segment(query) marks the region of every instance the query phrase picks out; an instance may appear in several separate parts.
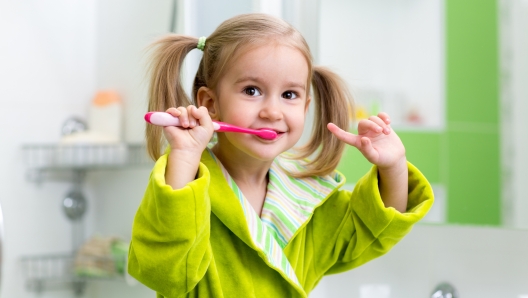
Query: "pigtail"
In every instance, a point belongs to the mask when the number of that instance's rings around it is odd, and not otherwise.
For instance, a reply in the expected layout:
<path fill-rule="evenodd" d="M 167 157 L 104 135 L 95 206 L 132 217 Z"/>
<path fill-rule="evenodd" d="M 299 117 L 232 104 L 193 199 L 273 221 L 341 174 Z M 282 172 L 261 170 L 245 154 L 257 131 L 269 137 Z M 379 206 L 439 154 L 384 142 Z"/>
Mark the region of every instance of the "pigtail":
<path fill-rule="evenodd" d="M 346 84 L 337 74 L 324 67 L 314 66 L 312 80 L 313 94 L 315 105 L 315 114 L 312 133 L 311 137 L 308 143 L 300 149 L 297 158 L 306 158 L 317 152 L 317 155 L 306 164 L 307 171 L 299 173 L 292 173 L 293 176 L 298 177 L 323 176 L 330 174 L 335 170 L 342 156 L 346 144 L 337 139 L 327 128 L 327 124 L 331 122 L 344 130 L 348 130 L 350 117 L 353 106 L 353 100 Z"/>
<path fill-rule="evenodd" d="M 149 65 L 150 82 L 148 94 L 149 101 L 148 106 L 148 111 L 164 111 L 171 107 L 186 106 L 192 104 L 182 85 L 181 78 L 181 69 L 184 59 L 189 52 L 197 47 L 198 39 L 193 37 L 172 34 L 166 36 L 152 44 L 149 48 L 152 52 L 152 59 Z M 147 124 L 146 131 L 147 151 L 152 159 L 156 160 L 160 157 L 164 142 L 163 138 L 162 127 Z"/>

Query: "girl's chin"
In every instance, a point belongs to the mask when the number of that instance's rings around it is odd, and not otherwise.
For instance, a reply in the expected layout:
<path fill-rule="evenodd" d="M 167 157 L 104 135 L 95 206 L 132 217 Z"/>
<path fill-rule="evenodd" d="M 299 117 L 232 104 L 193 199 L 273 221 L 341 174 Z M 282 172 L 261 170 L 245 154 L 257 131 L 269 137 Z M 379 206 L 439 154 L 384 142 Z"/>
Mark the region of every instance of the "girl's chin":
<path fill-rule="evenodd" d="M 278 156 L 283 153 L 283 150 L 268 148 L 253 150 L 250 148 L 245 152 L 249 155 L 258 160 L 265 161 L 272 161 Z"/>
<path fill-rule="evenodd" d="M 286 145 L 285 140 L 277 140 L 278 142 L 270 141 L 250 140 L 233 140 L 226 139 L 226 141 L 230 143 L 229 147 L 233 147 L 232 150 L 225 150 L 231 154 L 244 154 L 252 157 L 258 160 L 267 161 L 271 161 L 284 152 L 290 149 L 296 144 L 289 146 Z M 256 138 L 254 135 L 252 138 Z"/>

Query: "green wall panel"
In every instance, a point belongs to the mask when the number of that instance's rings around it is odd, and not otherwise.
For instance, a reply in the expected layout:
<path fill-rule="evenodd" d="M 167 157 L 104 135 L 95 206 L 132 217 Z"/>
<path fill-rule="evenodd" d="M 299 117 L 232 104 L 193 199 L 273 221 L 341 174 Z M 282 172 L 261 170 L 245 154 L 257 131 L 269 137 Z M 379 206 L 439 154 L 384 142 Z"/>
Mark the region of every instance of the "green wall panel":
<path fill-rule="evenodd" d="M 406 150 L 407 159 L 412 163 L 419 168 L 422 173 L 426 176 L 431 183 L 436 183 L 440 182 L 440 164 L 441 134 L 437 133 L 417 132 L 397 132 L 405 146 Z M 354 183 L 365 174 L 372 166 L 355 147 L 348 146 L 338 168 L 347 178 L 347 183 Z"/>
<path fill-rule="evenodd" d="M 499 124 L 499 82 L 498 61 L 497 2 L 493 0 L 446 0 L 446 101 L 447 121 L 446 134 L 448 159 L 446 173 L 448 194 L 447 211 L 447 221 L 452 223 L 499 225 L 501 221 L 500 216 L 500 164 L 498 122 Z"/>
<path fill-rule="evenodd" d="M 499 181 L 500 177 L 499 148 L 499 133 L 452 132 L 448 133 L 449 160 L 450 166 L 448 172 L 448 201 L 447 218 L 449 223 L 499 225 L 501 212 Z"/>
<path fill-rule="evenodd" d="M 337 169 L 345 175 L 347 184 L 355 184 L 362 176 L 366 174 L 371 167 L 372 166 L 355 147 L 351 146 L 347 146 L 344 153 L 343 157 Z"/>
<path fill-rule="evenodd" d="M 430 183 L 439 183 L 443 182 L 441 178 L 441 171 L 440 167 L 443 157 L 441 153 L 443 147 L 441 143 L 442 134 L 438 133 L 416 132 L 400 132 L 399 135 L 406 149 L 407 160 L 413 164 L 426 176 Z"/>
<path fill-rule="evenodd" d="M 498 43 L 497 4 L 495 0 L 446 0 L 446 36 L 447 76 L 446 80 L 447 88 L 447 120 L 454 121 L 492 123 L 498 123 L 498 96 L 499 92 L 498 85 Z"/>

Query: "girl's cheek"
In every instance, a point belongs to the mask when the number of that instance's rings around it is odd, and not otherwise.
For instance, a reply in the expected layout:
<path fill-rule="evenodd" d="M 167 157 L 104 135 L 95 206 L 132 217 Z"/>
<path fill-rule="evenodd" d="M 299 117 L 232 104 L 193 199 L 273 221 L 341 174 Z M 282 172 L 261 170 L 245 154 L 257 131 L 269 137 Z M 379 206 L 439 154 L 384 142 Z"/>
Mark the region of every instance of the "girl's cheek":
<path fill-rule="evenodd" d="M 246 125 L 246 121 L 247 123 L 249 119 L 249 117 L 246 117 L 250 114 L 242 110 L 237 110 L 236 112 L 231 114 L 229 119 L 229 123 L 235 125 L 242 126 Z"/>

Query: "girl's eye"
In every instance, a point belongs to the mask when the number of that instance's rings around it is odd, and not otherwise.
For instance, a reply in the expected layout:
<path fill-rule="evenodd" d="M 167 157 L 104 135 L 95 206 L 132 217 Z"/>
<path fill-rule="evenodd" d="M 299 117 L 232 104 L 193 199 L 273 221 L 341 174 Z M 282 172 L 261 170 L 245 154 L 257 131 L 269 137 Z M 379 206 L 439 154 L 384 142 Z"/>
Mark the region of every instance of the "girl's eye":
<path fill-rule="evenodd" d="M 283 98 L 288 99 L 293 99 L 297 98 L 297 94 L 295 92 L 291 91 L 287 91 L 282 94 L 282 96 Z"/>
<path fill-rule="evenodd" d="M 248 87 L 244 89 L 244 93 L 247 95 L 252 96 L 257 96 L 261 95 L 260 91 L 257 88 L 253 87 Z"/>

